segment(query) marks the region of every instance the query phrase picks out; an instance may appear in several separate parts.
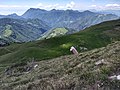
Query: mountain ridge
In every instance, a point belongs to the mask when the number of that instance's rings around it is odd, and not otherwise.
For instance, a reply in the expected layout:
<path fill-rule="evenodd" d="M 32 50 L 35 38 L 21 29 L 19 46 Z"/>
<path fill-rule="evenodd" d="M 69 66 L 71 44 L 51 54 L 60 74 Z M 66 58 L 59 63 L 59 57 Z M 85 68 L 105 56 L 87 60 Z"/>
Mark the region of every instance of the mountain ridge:
<path fill-rule="evenodd" d="M 35 40 L 41 36 L 41 34 L 42 34 L 47 31 L 50 27 L 48 26 L 43 22 L 37 19 L 31 20 L 30 19 L 26 21 L 24 20 L 15 19 L 9 18 L 4 18 L 0 19 L 0 38 L 4 40 L 9 43 L 12 42 L 26 42 Z M 0 41 L 2 42 L 1 39 Z"/>
<path fill-rule="evenodd" d="M 106 14 L 106 16 L 103 14 L 95 13 L 88 10 L 81 12 L 80 12 L 76 10 L 56 10 L 54 9 L 49 11 L 41 9 L 37 9 L 33 8 L 32 9 L 28 9 L 22 16 L 22 17 L 27 18 L 39 18 L 41 20 L 46 22 L 54 28 L 61 27 L 65 28 L 64 27 L 75 29 L 79 30 L 78 31 L 90 26 L 93 25 L 100 23 L 104 21 L 112 20 L 114 19 L 118 19 L 119 17 L 113 14 L 110 15 Z M 77 24 L 79 26 L 75 27 L 73 26 L 75 25 L 72 26 L 73 23 L 75 23 L 75 21 Z M 84 23 L 88 23 L 88 25 L 86 24 L 85 26 Z M 93 22 L 93 20 L 96 20 L 96 22 Z M 98 16 L 101 15 L 101 17 Z M 76 21 L 78 21 L 77 23 Z"/>
<path fill-rule="evenodd" d="M 54 9 L 49 11 L 42 9 L 36 8 L 38 9 L 32 8 L 28 9 L 22 16 L 18 16 L 18 15 L 14 13 L 9 15 L 2 15 L 0 16 L 1 20 L 4 19 L 9 18 L 9 20 L 14 19 L 12 20 L 13 22 L 10 21 L 14 26 L 16 31 L 15 31 L 16 33 L 9 38 L 1 38 L 1 37 L 0 43 L 2 43 L 2 45 L 7 42 L 24 42 L 34 40 L 44 39 L 41 37 L 46 37 L 47 35 L 47 33 L 43 33 L 47 31 L 51 33 L 52 33 L 52 31 L 56 29 L 57 30 L 56 28 L 66 28 L 68 32 L 64 34 L 71 34 L 79 31 L 91 26 L 102 22 L 111 20 L 116 19 L 120 18 L 119 17 L 115 15 L 111 14 L 100 14 L 92 12 L 88 10 L 81 12 L 80 12 L 76 10 L 58 10 Z M 9 35 L 13 32 L 11 31 L 13 30 L 5 30 L 5 27 L 6 29 L 7 23 L 6 24 L 6 26 L 4 25 L 5 26 L 0 26 L 1 28 L 0 35 L 5 34 L 5 36 L 11 36 Z M 33 32 L 37 34 L 35 35 L 36 34 L 31 35 L 33 34 L 28 35 L 26 32 L 27 31 Z M 19 36 L 23 39 L 18 38 L 17 40 L 16 37 L 17 36 L 18 36 L 21 35 L 23 36 Z M 21 29 L 25 28 L 24 29 L 22 32 L 18 30 L 19 28 Z M 36 30 L 30 31 L 29 27 Z M 16 24 L 14 20 L 16 20 L 19 24 L 20 25 Z M 38 30 L 37 29 L 42 29 L 38 32 Z M 3 22 L 0 22 L 1 23 L 0 25 L 2 25 Z M 3 32 L 3 29 L 6 31 Z M 38 36 L 37 32 L 38 33 L 40 34 Z M 24 23 L 25 25 L 21 24 Z M 9 26 L 12 28 L 14 27 Z M 8 20 L 6 21 L 7 22 L 9 21 Z M 4 20 L 4 24 L 5 24 L 5 22 Z M 28 18 L 27 16 L 28 14 Z M 26 31 L 25 29 L 26 27 Z M 26 33 L 26 35 L 24 34 Z M 56 34 L 55 36 L 57 36 Z M 41 32 L 42 31 L 44 32 Z M 23 37 L 25 38 L 22 38 Z"/>

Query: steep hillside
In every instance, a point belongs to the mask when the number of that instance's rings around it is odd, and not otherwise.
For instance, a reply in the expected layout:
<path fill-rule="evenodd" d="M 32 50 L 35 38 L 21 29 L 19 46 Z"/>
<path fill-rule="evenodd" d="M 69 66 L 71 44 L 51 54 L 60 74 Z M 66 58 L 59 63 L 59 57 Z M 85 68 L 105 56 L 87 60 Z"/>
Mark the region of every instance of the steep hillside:
<path fill-rule="evenodd" d="M 48 39 L 54 37 L 65 35 L 70 34 L 76 33 L 76 30 L 68 28 L 53 28 L 55 29 L 51 29 L 46 32 L 43 34 L 41 36 L 38 40 Z"/>
<path fill-rule="evenodd" d="M 81 18 L 74 22 L 69 25 L 69 29 L 70 28 L 74 27 L 74 29 L 79 29 L 77 28 L 82 29 L 87 27 L 91 27 L 89 26 L 93 25 L 106 21 L 108 21 L 116 19 L 116 15 L 110 14 L 99 14 L 97 15 L 87 16 L 87 19 L 85 15 L 83 18 Z M 89 14 L 87 11 L 86 14 Z"/>
<path fill-rule="evenodd" d="M 40 38 L 41 39 L 46 39 L 54 37 L 63 35 L 72 34 L 76 32 L 77 31 L 73 29 L 63 28 L 54 28 L 56 29 L 52 29 L 43 34 Z M 39 40 L 39 39 L 38 38 L 38 40 Z"/>
<path fill-rule="evenodd" d="M 65 55 L 71 54 L 71 52 L 69 50 L 71 46 L 73 46 L 77 48 L 78 52 L 82 52 L 86 50 L 89 50 L 102 47 L 107 45 L 112 42 L 120 40 L 120 20 L 115 20 L 113 21 L 105 22 L 91 27 L 77 33 L 70 35 L 68 35 L 57 37 L 52 38 L 38 41 L 25 43 L 19 44 L 13 44 L 9 46 L 5 47 L 0 47 L 0 66 L 3 66 L 4 63 L 6 65 L 14 63 L 25 62 L 32 59 L 33 57 L 36 61 L 40 60 L 44 60 L 53 58 Z M 4 35 L 9 35 L 10 33 L 10 32 L 6 34 Z"/>
<path fill-rule="evenodd" d="M 104 21 L 107 21 L 116 19 L 120 18 L 118 16 L 111 14 L 101 14 L 95 13 L 88 11 L 81 12 L 72 10 L 56 10 L 54 9 L 50 11 L 48 11 L 40 9 L 31 8 L 25 12 L 22 16 L 24 18 L 30 18 L 35 19 L 33 18 L 38 18 L 43 21 L 47 22 L 52 28 L 63 27 L 63 28 L 65 27 L 75 29 L 77 31 L 81 30 L 92 25 L 94 25 L 100 23 Z"/>
<path fill-rule="evenodd" d="M 27 63 L 15 64 L 11 66 L 8 67 L 5 71 L 0 74 L 0 84 L 1 90 L 120 90 L 120 78 L 116 78 L 120 75 L 120 49 L 120 41 L 110 44 L 106 47 L 101 48 L 92 50 L 88 52 L 81 53 L 77 55 L 72 55 L 64 56 L 50 60 L 43 61 L 37 62 L 31 62 Z"/>
<path fill-rule="evenodd" d="M 64 35 L 69 31 L 65 28 L 56 28 L 54 29 L 49 31 L 41 38 L 46 38 L 46 39 L 58 36 Z"/>
<path fill-rule="evenodd" d="M 50 30 L 52 28 L 48 25 L 49 24 L 39 19 L 27 19 L 27 21 L 26 19 L 27 23 L 36 27 L 45 29 L 46 30 Z"/>
<path fill-rule="evenodd" d="M 3 18 L 1 19 L 0 20 L 0 39 L 4 39 L 3 40 L 9 43 L 10 42 L 23 42 L 35 40 L 39 38 L 41 34 L 42 34 L 51 28 L 48 26 L 47 25 L 47 24 L 38 19 L 34 19 L 30 20 L 32 19 L 26 20 L 15 19 L 9 18 Z M 0 42 L 4 42 L 2 41 L 0 40 Z"/>

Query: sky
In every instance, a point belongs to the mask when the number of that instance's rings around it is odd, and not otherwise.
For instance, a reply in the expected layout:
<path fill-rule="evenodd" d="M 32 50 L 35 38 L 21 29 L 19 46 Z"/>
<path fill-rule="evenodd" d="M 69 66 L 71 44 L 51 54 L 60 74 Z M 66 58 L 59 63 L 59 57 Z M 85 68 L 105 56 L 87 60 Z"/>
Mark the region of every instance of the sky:
<path fill-rule="evenodd" d="M 22 15 L 27 10 L 30 8 L 38 8 L 48 10 L 55 9 L 64 10 L 68 9 L 79 10 L 90 10 L 94 9 L 99 10 L 120 10 L 120 0 L 0 0 L 0 15 L 6 15 L 14 13 L 19 14 L 17 15 Z"/>

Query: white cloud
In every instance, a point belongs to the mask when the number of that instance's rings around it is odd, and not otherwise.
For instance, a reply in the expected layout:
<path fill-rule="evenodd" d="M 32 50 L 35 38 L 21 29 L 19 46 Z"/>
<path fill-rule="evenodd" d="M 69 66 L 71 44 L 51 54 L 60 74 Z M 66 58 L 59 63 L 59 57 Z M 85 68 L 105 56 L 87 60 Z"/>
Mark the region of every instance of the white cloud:
<path fill-rule="evenodd" d="M 0 5 L 0 14 L 5 15 L 11 14 L 12 13 L 16 13 L 20 15 L 21 15 L 27 10 L 31 7 L 30 6 L 24 5 L 25 6 L 21 5 Z"/>
<path fill-rule="evenodd" d="M 19 5 L 0 5 L 0 8 L 14 8 L 21 7 Z"/>
<path fill-rule="evenodd" d="M 59 5 L 60 4 L 55 4 L 53 5 L 49 5 L 44 8 L 56 9 Z"/>
<path fill-rule="evenodd" d="M 104 6 L 108 7 L 120 7 L 120 5 L 118 4 L 108 4 Z"/>
<path fill-rule="evenodd" d="M 103 6 L 93 5 L 92 5 L 88 8 L 95 9 L 100 10 L 98 9 L 103 9 Z"/>
<path fill-rule="evenodd" d="M 57 9 L 55 8 L 59 7 L 59 4 L 49 4 L 47 5 L 40 3 L 33 8 L 36 8 L 47 9 L 48 10 L 53 9 Z"/>
<path fill-rule="evenodd" d="M 38 7 L 42 7 L 45 6 L 41 3 L 37 4 Z"/>
<path fill-rule="evenodd" d="M 118 4 L 106 4 L 105 7 L 105 9 L 110 9 L 119 10 L 120 9 L 120 5 Z"/>
<path fill-rule="evenodd" d="M 66 4 L 56 4 L 58 3 L 54 4 L 49 4 L 39 3 L 36 5 L 31 5 L 33 6 L 29 5 L 0 5 L 0 8 L 3 10 L 9 10 L 7 9 L 11 10 L 9 9 L 14 10 L 12 9 L 16 10 L 20 10 L 21 8 L 21 10 L 26 9 L 24 10 L 31 8 L 37 8 L 49 10 L 54 9 L 73 9 L 75 5 L 75 2 L 72 1 Z"/>
<path fill-rule="evenodd" d="M 118 4 L 108 4 L 104 5 L 91 5 L 90 8 L 93 9 L 103 10 L 107 10 L 111 9 L 112 10 L 116 10 L 120 9 L 120 5 Z"/>
<path fill-rule="evenodd" d="M 71 9 L 75 6 L 75 2 L 71 1 L 70 3 L 66 4 L 66 8 L 70 8 Z"/>
<path fill-rule="evenodd" d="M 38 6 L 37 4 L 35 8 L 48 9 L 46 10 L 55 9 L 73 9 L 75 5 L 75 2 L 71 1 L 72 2 L 65 4 L 67 5 L 55 4 L 45 4 L 39 3 Z"/>
<path fill-rule="evenodd" d="M 93 7 L 93 8 L 98 6 L 96 5 L 92 5 L 89 7 Z"/>
<path fill-rule="evenodd" d="M 30 6 L 26 6 L 14 5 L 0 5 L 0 8 L 23 8 L 28 7 Z"/>

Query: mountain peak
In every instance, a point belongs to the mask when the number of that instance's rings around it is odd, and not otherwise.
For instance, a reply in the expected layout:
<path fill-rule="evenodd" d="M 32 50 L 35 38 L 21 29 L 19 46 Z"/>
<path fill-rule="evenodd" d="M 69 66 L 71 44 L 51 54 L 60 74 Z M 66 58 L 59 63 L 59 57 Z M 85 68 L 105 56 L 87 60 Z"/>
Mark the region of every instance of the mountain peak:
<path fill-rule="evenodd" d="M 19 16 L 15 13 L 11 14 L 7 15 L 9 16 Z"/>
<path fill-rule="evenodd" d="M 51 11 L 56 11 L 56 9 L 52 9 Z"/>
<path fill-rule="evenodd" d="M 27 10 L 35 10 L 42 11 L 46 11 L 46 10 L 38 8 L 31 8 Z"/>
<path fill-rule="evenodd" d="M 88 11 L 90 10 L 86 10 L 82 12 L 87 13 L 92 13 L 94 12 Z"/>

